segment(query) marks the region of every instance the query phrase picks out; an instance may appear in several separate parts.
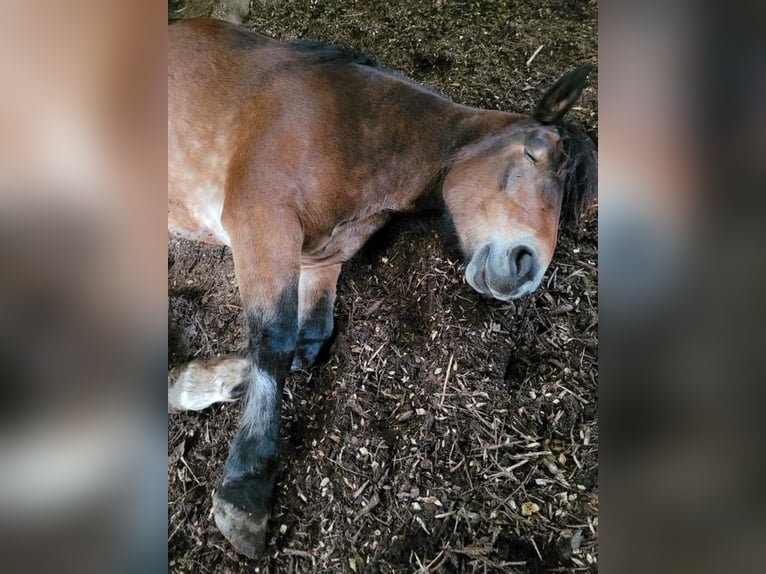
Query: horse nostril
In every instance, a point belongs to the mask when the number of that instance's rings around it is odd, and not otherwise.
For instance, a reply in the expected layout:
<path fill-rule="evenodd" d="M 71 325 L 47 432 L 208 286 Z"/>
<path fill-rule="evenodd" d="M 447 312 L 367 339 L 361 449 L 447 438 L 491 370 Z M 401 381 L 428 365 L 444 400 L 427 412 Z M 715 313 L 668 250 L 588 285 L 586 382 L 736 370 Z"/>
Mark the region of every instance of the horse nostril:
<path fill-rule="evenodd" d="M 534 257 L 531 250 L 524 246 L 516 246 L 511 253 L 512 265 L 516 270 L 517 279 L 528 279 L 533 275 L 534 261 Z"/>

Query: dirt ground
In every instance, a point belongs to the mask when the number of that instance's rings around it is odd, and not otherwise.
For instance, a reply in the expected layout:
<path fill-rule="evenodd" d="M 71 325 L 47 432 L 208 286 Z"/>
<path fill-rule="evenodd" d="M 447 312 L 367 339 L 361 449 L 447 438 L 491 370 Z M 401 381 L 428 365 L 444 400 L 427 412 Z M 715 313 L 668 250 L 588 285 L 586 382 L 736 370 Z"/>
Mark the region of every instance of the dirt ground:
<path fill-rule="evenodd" d="M 524 300 L 507 303 L 480 298 L 463 280 L 461 259 L 437 214 L 397 219 L 343 268 L 335 310 L 337 337 L 326 360 L 308 372 L 291 375 L 284 389 L 281 473 L 267 556 L 254 562 L 237 555 L 217 531 L 211 516 L 211 493 L 218 483 L 240 410 L 236 404 L 218 405 L 204 412 L 170 415 L 168 454 L 168 546 L 170 571 L 194 573 L 247 572 L 596 572 L 598 560 L 597 279 L 597 210 L 592 211 L 580 233 L 564 232 L 541 290 Z M 575 0 L 432 2 L 255 1 L 245 25 L 281 38 L 312 38 L 356 47 L 461 103 L 525 112 L 557 77 L 579 63 L 597 63 L 597 2 Z M 168 262 L 169 366 L 244 350 L 246 338 L 229 249 L 170 239 Z M 574 115 L 595 139 L 597 132 L 597 75 L 595 71 Z M 215 2 L 176 2 L 171 17 L 209 15 Z M 526 61 L 543 45 L 529 66 Z"/>

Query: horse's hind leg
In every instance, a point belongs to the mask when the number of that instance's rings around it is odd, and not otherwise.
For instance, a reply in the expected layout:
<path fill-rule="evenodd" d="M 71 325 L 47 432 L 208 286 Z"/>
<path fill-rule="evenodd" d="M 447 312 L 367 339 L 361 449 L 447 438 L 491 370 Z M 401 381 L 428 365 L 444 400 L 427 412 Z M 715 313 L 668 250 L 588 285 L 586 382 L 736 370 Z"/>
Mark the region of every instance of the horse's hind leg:
<path fill-rule="evenodd" d="M 299 331 L 296 351 L 293 360 L 291 370 L 294 371 L 312 366 L 331 337 L 333 330 L 333 310 L 336 294 L 337 282 L 341 269 L 341 264 L 337 264 L 319 268 L 302 269 L 300 277 L 299 304 Z"/>
<path fill-rule="evenodd" d="M 227 227 L 231 240 L 236 273 L 249 327 L 249 363 L 246 373 L 246 392 L 239 429 L 232 443 L 225 466 L 223 480 L 213 497 L 213 508 L 216 525 L 238 552 L 250 557 L 261 554 L 265 546 L 267 526 L 273 500 L 277 466 L 282 386 L 291 364 L 296 345 L 298 330 L 298 297 L 302 232 L 298 218 L 287 209 L 268 209 L 232 204 Z"/>
<path fill-rule="evenodd" d="M 245 358 L 237 357 L 223 357 L 208 362 L 194 361 L 174 369 L 169 373 L 168 402 L 168 412 L 172 412 L 192 410 L 201 410 L 217 402 L 225 402 L 237 400 L 244 395 L 245 387 L 245 373 L 248 363 Z"/>

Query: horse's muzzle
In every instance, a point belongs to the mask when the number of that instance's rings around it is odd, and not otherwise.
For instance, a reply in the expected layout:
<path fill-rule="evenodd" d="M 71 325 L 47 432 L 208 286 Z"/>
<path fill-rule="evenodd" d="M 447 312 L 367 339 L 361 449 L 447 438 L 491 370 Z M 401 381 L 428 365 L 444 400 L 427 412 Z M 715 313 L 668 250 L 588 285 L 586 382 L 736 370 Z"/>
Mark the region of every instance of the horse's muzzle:
<path fill-rule="evenodd" d="M 534 247 L 525 243 L 510 245 L 494 241 L 484 245 L 473 255 L 466 269 L 465 277 L 468 282 L 475 290 L 482 294 L 505 301 L 518 298 L 533 292 L 539 286 L 544 270 Z"/>

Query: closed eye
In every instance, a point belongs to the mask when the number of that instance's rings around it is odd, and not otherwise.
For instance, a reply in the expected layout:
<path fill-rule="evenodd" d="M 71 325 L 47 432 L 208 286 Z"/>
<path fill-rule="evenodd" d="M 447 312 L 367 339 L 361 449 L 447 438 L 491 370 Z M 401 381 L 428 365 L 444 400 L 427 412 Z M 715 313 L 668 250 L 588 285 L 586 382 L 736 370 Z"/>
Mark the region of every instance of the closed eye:
<path fill-rule="evenodd" d="M 536 164 L 538 162 L 538 158 L 535 157 L 529 150 L 525 148 L 524 153 L 527 158 L 531 161 Z"/>

